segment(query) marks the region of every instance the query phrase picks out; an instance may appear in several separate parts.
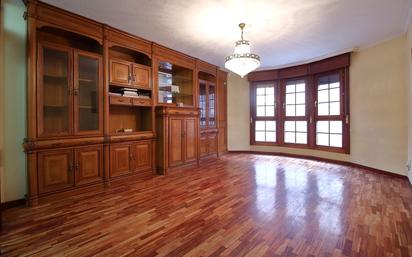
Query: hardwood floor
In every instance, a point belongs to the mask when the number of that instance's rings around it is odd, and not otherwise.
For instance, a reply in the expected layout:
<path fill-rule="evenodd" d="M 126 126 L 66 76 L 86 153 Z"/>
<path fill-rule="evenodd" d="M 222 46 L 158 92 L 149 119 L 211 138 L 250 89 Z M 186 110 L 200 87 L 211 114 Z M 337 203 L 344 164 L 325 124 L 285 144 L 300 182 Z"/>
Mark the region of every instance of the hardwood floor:
<path fill-rule="evenodd" d="M 201 168 L 178 170 L 166 176 L 152 178 L 140 183 L 132 182 L 123 186 L 115 186 L 104 192 L 87 194 L 31 208 L 14 208 L 3 213 L 3 229 L 0 238 L 2 256 L 34 255 L 39 256 L 174 256 L 360 256 L 412 256 L 412 188 L 405 179 L 397 178 L 333 164 L 292 158 L 243 154 L 226 154 L 217 161 L 212 159 L 203 163 Z"/>

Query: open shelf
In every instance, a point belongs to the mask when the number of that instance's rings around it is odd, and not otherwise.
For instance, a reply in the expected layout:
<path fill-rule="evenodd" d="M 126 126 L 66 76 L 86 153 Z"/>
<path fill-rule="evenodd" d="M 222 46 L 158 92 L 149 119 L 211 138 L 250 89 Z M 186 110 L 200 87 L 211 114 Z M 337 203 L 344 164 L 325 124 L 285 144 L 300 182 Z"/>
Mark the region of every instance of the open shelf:
<path fill-rule="evenodd" d="M 139 132 L 148 131 L 152 131 L 152 107 L 135 107 L 116 105 L 111 105 L 109 115 L 109 134 L 123 134 Z M 123 129 L 132 129 L 132 132 L 124 132 Z"/>

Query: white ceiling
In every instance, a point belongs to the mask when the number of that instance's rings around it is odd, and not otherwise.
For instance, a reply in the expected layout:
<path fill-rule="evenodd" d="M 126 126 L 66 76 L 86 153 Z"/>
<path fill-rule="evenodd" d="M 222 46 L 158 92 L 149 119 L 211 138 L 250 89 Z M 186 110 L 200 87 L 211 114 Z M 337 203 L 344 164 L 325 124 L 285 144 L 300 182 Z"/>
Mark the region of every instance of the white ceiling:
<path fill-rule="evenodd" d="M 63 0 L 44 0 L 46 2 L 123 30 L 222 67 L 224 66 L 224 57 L 233 52 L 234 42 L 240 38 L 238 23 L 246 22 L 245 37 L 252 42 L 252 51 L 260 55 L 263 67 L 281 67 L 293 64 L 302 63 L 359 48 L 363 48 L 403 34 L 409 22 L 412 0 L 219 0 Z"/>

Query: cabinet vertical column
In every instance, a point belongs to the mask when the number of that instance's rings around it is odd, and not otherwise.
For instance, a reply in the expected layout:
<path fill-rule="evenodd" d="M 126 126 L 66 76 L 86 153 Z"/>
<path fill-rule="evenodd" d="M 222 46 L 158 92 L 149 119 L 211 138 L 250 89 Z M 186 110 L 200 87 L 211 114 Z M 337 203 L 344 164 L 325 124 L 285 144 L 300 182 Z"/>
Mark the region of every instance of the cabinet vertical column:
<path fill-rule="evenodd" d="M 103 73 L 103 131 L 104 135 L 103 164 L 104 162 L 103 169 L 103 175 L 104 187 L 110 187 L 110 159 L 109 124 L 109 98 L 108 94 L 109 90 L 109 69 L 110 71 L 109 62 L 109 49 L 107 35 L 107 26 L 104 26 L 103 33 L 103 68 L 104 66 Z"/>
<path fill-rule="evenodd" d="M 36 24 L 37 22 L 35 17 L 37 6 L 37 2 L 35 1 L 28 5 L 28 8 L 25 16 L 27 20 L 27 28 L 28 32 L 27 41 L 27 72 L 28 76 L 27 81 L 27 126 L 26 137 L 24 145 L 27 155 L 27 168 L 28 186 L 27 203 L 30 207 L 38 204 L 38 195 L 37 172 L 37 152 L 30 149 L 34 148 L 36 133 L 36 127 L 37 117 L 36 108 L 32 108 L 36 105 L 36 86 L 37 76 L 36 61 L 37 37 Z"/>

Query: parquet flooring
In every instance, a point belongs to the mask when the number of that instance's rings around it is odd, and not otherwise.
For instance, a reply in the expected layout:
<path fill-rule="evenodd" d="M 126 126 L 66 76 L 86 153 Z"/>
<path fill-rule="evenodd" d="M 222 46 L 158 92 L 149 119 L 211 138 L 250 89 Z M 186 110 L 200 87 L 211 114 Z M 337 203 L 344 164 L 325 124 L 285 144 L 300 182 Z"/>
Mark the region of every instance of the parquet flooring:
<path fill-rule="evenodd" d="M 396 178 L 349 167 L 307 160 L 282 157 L 242 154 L 226 154 L 218 160 L 209 160 L 203 163 L 200 168 L 189 168 L 178 170 L 166 176 L 159 176 L 138 182 L 131 181 L 121 186 L 114 186 L 103 192 L 93 192 L 29 208 L 17 208 L 6 210 L 3 214 L 3 229 L 0 236 L 1 256 L 166 256 L 170 257 L 185 256 L 242 256 L 248 257 L 271 256 L 356 256 L 360 257 L 373 256 L 412 256 L 412 187 L 406 179 Z"/>

